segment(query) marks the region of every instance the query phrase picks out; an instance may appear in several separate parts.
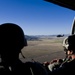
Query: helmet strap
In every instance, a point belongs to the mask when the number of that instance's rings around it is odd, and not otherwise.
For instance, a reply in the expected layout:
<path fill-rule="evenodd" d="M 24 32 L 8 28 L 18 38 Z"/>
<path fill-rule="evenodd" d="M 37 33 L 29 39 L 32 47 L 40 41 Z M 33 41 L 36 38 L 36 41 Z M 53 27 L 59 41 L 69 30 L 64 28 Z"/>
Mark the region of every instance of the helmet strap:
<path fill-rule="evenodd" d="M 21 50 L 21 54 L 24 59 L 25 57 L 22 52 Z"/>

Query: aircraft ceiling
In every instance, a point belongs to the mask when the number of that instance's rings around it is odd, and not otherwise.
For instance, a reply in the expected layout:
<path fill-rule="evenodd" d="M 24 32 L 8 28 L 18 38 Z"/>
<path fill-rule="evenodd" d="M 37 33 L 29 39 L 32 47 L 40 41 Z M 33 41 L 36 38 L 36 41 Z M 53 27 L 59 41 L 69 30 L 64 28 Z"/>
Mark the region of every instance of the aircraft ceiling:
<path fill-rule="evenodd" d="M 75 0 L 43 0 L 45 1 L 53 3 L 61 6 L 64 7 L 68 8 L 75 11 Z"/>

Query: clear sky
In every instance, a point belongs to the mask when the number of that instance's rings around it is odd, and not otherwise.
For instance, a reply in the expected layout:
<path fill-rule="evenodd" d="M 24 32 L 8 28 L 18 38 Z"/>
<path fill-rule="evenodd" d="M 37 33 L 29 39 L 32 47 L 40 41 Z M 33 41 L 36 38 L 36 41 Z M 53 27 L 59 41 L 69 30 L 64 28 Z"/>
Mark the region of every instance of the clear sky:
<path fill-rule="evenodd" d="M 50 35 L 54 34 L 52 35 L 57 34 L 69 34 L 71 30 L 72 23 L 75 16 L 75 11 L 71 10 L 67 8 L 61 7 L 57 5 L 47 2 L 46 2 L 43 0 L 0 0 L 0 24 L 8 22 L 15 23 L 19 25 L 24 31 L 26 35 Z"/>

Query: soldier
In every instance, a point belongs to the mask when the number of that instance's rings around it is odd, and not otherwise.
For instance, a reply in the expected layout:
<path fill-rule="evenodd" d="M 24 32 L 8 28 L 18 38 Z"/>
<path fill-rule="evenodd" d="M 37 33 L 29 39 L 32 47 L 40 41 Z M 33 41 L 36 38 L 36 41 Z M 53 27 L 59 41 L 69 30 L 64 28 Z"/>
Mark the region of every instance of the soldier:
<path fill-rule="evenodd" d="M 70 74 L 74 74 L 75 72 L 75 35 L 70 35 L 68 38 L 68 44 L 67 55 L 72 59 L 70 61 L 62 64 L 62 66 L 57 69 L 56 69 L 51 72 L 50 70 L 49 75 L 55 75 L 55 74 L 59 75 Z"/>
<path fill-rule="evenodd" d="M 1 24 L 0 27 L 0 48 L 1 62 L 0 66 L 2 66 L 1 70 L 0 68 L 0 74 L 1 72 L 6 73 L 4 72 L 8 73 L 7 72 L 12 74 L 16 74 L 19 75 L 17 74 L 22 75 L 24 74 L 29 75 L 47 75 L 47 73 L 45 69 L 43 68 L 41 64 L 32 62 L 27 62 L 23 63 L 19 58 L 19 53 L 21 53 L 21 50 L 22 48 L 27 46 L 27 41 L 25 37 L 24 33 L 21 27 L 15 24 L 11 23 L 3 23 L 5 24 Z"/>
<path fill-rule="evenodd" d="M 72 60 L 70 56 L 69 54 L 68 56 L 68 38 L 66 38 L 65 40 L 64 38 L 63 45 L 64 51 L 65 55 L 66 55 L 64 59 L 58 58 L 60 59 L 53 59 L 53 60 L 49 62 L 45 62 L 43 63 L 45 67 L 46 67 L 48 71 L 52 71 L 59 68 L 59 67 L 63 67 L 61 66 L 66 63 L 71 61 Z M 66 43 L 66 44 L 65 45 L 65 43 Z"/>

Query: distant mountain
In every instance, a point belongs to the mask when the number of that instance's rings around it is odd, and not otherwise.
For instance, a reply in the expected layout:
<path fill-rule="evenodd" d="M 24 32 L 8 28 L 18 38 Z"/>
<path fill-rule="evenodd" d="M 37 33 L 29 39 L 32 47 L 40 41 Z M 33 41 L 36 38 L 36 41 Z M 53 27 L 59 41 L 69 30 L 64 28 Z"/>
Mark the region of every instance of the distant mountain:
<path fill-rule="evenodd" d="M 39 38 L 35 36 L 24 35 L 26 36 L 24 37 L 28 40 L 34 40 L 32 41 L 36 40 L 39 40 Z"/>
<path fill-rule="evenodd" d="M 53 35 L 35 35 L 36 37 L 41 38 L 54 38 L 60 35 L 64 37 L 66 37 L 70 35 L 68 34 L 57 34 Z"/>
<path fill-rule="evenodd" d="M 26 39 L 31 41 L 32 39 L 32 41 L 37 40 L 41 40 L 43 38 L 48 38 L 49 39 L 57 37 L 59 35 L 25 35 L 25 37 Z M 68 34 L 64 34 L 63 38 L 64 37 L 66 37 L 70 35 Z"/>

